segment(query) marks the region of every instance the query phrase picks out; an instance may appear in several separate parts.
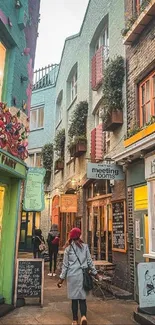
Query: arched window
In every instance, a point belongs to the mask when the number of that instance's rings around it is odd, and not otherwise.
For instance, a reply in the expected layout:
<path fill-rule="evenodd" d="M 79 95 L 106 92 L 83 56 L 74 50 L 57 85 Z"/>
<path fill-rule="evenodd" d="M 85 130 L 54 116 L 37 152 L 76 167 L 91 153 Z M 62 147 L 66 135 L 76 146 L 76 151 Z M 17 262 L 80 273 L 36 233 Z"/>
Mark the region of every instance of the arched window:
<path fill-rule="evenodd" d="M 56 105 L 56 125 L 58 125 L 62 119 L 62 111 L 63 95 L 63 90 L 61 90 L 57 98 Z"/>
<path fill-rule="evenodd" d="M 67 81 L 67 101 L 68 105 L 72 103 L 75 99 L 77 95 L 77 85 L 78 75 L 77 62 L 72 68 L 69 74 Z"/>

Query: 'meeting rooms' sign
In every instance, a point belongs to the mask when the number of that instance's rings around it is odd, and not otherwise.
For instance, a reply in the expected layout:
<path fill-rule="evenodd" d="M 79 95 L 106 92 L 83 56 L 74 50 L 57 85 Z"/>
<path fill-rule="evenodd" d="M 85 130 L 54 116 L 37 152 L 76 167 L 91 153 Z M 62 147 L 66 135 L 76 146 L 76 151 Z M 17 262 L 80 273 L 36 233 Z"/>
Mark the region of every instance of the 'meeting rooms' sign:
<path fill-rule="evenodd" d="M 96 179 L 113 180 L 124 180 L 124 174 L 122 166 L 121 166 L 114 164 L 104 164 L 88 163 L 87 168 L 87 178 L 92 179 Z"/>

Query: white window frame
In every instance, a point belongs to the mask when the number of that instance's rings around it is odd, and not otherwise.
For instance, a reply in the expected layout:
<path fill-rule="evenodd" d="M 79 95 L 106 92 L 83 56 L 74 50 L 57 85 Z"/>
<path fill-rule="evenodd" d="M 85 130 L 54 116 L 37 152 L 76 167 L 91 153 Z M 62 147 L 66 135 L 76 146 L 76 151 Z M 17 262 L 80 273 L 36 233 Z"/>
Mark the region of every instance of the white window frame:
<path fill-rule="evenodd" d="M 110 151 L 110 140 L 111 136 L 110 132 L 106 132 L 106 153 L 107 155 Z M 109 147 L 109 151 L 108 149 Z"/>
<path fill-rule="evenodd" d="M 71 84 L 70 82 L 71 88 L 71 102 L 76 98 L 77 94 L 77 78 L 78 80 L 77 75 L 77 71 L 75 71 L 71 79 Z"/>
<path fill-rule="evenodd" d="M 30 113 L 30 131 L 32 131 L 42 129 L 44 128 L 44 107 L 42 104 L 41 106 L 33 107 L 31 108 Z M 39 114 L 39 110 L 43 109 L 41 110 L 43 110 L 43 124 L 42 126 L 38 126 Z M 31 113 L 33 112 L 35 111 L 37 112 L 36 117 L 36 127 L 33 127 L 32 124 Z"/>
<path fill-rule="evenodd" d="M 98 49 L 102 46 L 103 46 L 103 37 L 105 37 L 105 48 L 108 48 L 109 46 L 109 36 L 108 25 L 106 25 L 104 29 L 100 35 L 95 45 L 95 53 L 96 53 Z"/>
<path fill-rule="evenodd" d="M 36 166 L 36 160 L 38 153 L 41 157 L 41 151 L 36 151 L 38 152 L 29 152 L 28 163 L 27 163 L 29 167 L 30 167 L 39 167 L 37 168 L 42 167 L 42 160 L 41 158 L 41 162 L 40 166 Z M 34 156 L 34 162 L 33 166 L 32 165 L 30 166 L 30 156 Z"/>

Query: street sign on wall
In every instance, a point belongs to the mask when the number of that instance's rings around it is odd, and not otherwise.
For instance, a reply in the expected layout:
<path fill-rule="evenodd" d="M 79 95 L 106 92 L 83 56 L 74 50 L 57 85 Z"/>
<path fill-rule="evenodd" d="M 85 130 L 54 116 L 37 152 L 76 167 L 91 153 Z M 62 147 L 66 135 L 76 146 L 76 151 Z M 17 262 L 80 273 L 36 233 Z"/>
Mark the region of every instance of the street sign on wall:
<path fill-rule="evenodd" d="M 124 180 L 124 176 L 123 167 L 115 164 L 104 164 L 88 163 L 87 166 L 87 178 L 91 179 L 102 180 Z"/>
<path fill-rule="evenodd" d="M 45 207 L 44 200 L 44 183 L 45 169 L 43 168 L 29 168 L 27 174 L 26 182 L 25 187 L 25 191 L 23 209 L 26 211 L 34 211 L 38 212 L 43 211 Z"/>

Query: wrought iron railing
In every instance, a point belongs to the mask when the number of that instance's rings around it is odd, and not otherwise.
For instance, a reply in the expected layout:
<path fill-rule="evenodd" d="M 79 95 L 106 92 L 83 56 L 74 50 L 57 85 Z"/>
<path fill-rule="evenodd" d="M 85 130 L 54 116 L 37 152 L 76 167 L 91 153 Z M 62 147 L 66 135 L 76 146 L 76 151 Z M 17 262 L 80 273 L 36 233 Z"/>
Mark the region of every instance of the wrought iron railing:
<path fill-rule="evenodd" d="M 36 90 L 55 85 L 59 65 L 57 64 L 52 64 L 40 69 L 34 71 L 33 82 L 33 90 Z"/>

